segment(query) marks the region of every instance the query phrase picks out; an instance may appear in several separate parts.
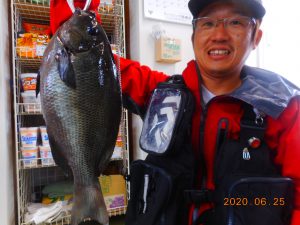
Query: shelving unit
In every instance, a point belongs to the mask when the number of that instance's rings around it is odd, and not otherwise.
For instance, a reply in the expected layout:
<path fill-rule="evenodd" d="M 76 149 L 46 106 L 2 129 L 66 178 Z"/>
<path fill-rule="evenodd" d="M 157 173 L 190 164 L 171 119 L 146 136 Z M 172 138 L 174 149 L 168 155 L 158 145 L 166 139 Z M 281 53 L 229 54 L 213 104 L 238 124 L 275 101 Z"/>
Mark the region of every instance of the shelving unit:
<path fill-rule="evenodd" d="M 40 108 L 40 104 L 28 103 L 22 103 L 19 75 L 25 72 L 37 72 L 41 62 L 41 57 L 32 58 L 28 57 L 20 57 L 17 55 L 16 46 L 17 35 L 21 28 L 22 21 L 32 22 L 40 24 L 49 24 L 49 14 L 50 9 L 48 0 L 11 0 L 11 10 L 13 54 L 14 96 L 15 119 L 16 161 L 16 170 L 18 213 L 18 225 L 31 225 L 32 223 L 25 223 L 25 215 L 28 203 L 32 201 L 33 196 L 36 191 L 36 187 L 45 185 L 52 182 L 64 180 L 65 178 L 60 168 L 54 165 L 49 166 L 38 163 L 34 166 L 29 168 L 24 166 L 21 151 L 21 143 L 19 129 L 26 126 L 43 126 L 44 122 Z M 102 25 L 110 39 L 112 44 L 116 45 L 116 53 L 121 56 L 125 56 L 125 29 L 124 0 L 114 0 L 113 7 L 109 10 L 103 10 L 100 5 L 98 10 L 101 16 Z M 120 167 L 125 168 L 127 175 L 129 171 L 128 120 L 128 114 L 126 110 L 123 110 L 121 127 L 122 139 L 122 158 L 117 158 L 113 160 L 112 164 L 116 164 Z M 67 214 L 57 221 L 49 223 L 43 223 L 49 225 L 61 225 L 70 224 L 70 215 Z M 113 216 L 125 214 L 127 206 L 110 209 L 108 209 L 109 215 Z M 26 107 L 30 107 L 30 112 L 25 110 Z M 128 182 L 125 189 L 129 192 Z M 40 162 L 41 158 L 36 158 L 37 162 Z M 130 195 L 127 192 L 127 197 Z"/>

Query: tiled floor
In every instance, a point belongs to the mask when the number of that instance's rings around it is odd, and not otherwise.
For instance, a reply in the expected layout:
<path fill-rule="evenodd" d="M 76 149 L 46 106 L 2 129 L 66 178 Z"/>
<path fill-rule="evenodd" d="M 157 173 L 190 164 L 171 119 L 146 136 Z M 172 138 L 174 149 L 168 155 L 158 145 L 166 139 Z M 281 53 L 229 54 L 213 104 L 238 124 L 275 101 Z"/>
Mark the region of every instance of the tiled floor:
<path fill-rule="evenodd" d="M 110 220 L 109 225 L 123 225 L 125 224 L 124 221 L 125 216 L 114 216 L 110 218 Z"/>

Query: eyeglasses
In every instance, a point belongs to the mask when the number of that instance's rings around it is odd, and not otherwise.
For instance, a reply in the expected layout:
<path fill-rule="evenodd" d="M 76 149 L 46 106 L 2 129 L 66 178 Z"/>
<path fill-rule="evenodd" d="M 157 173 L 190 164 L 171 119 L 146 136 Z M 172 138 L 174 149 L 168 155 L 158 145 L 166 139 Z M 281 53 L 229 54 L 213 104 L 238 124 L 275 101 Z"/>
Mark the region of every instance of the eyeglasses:
<path fill-rule="evenodd" d="M 235 17 L 220 19 L 215 19 L 208 17 L 200 17 L 192 20 L 193 27 L 196 31 L 206 33 L 212 32 L 217 25 L 222 22 L 225 29 L 226 28 L 229 32 L 234 33 L 241 33 L 246 32 L 251 25 L 256 25 L 256 22 L 254 18 L 242 16 L 237 16 L 239 17 Z"/>

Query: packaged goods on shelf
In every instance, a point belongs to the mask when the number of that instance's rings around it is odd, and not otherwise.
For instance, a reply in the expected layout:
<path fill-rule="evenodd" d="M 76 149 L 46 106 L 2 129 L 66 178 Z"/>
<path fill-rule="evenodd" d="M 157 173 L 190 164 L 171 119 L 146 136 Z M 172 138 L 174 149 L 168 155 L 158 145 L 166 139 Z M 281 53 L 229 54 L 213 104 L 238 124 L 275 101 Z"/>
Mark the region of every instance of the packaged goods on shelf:
<path fill-rule="evenodd" d="M 48 184 L 43 188 L 42 192 L 43 196 L 45 196 L 53 200 L 53 201 L 58 199 L 59 198 L 68 198 L 69 200 L 69 196 L 73 194 L 74 190 L 74 185 L 72 180 L 67 180 L 63 181 L 60 181 Z"/>
<path fill-rule="evenodd" d="M 41 126 L 40 128 L 41 138 L 43 146 L 49 146 L 49 140 L 47 131 L 46 126 Z"/>
<path fill-rule="evenodd" d="M 22 147 L 36 147 L 37 145 L 38 131 L 38 127 L 21 127 L 20 129 L 21 143 Z"/>
<path fill-rule="evenodd" d="M 30 23 L 26 22 L 22 22 L 24 23 L 22 25 L 25 32 L 26 33 L 42 34 L 47 35 L 49 31 L 49 25 L 39 24 Z"/>
<path fill-rule="evenodd" d="M 50 39 L 48 35 L 46 34 L 26 33 L 22 33 L 24 34 L 19 34 L 19 37 L 17 38 L 16 51 L 18 56 L 20 57 L 31 58 L 42 57 L 48 43 L 49 43 Z"/>
<path fill-rule="evenodd" d="M 26 0 L 26 2 L 33 4 L 44 5 L 45 6 L 49 6 L 49 4 L 50 0 Z"/>
<path fill-rule="evenodd" d="M 103 13 L 109 13 L 113 11 L 114 7 L 114 0 L 101 0 L 100 3 L 99 7 L 99 11 Z"/>
<path fill-rule="evenodd" d="M 104 198 L 107 209 L 111 209 L 121 207 L 127 206 L 126 191 L 125 178 L 121 175 L 110 175 L 108 176 L 101 176 L 100 175 L 99 180 Z"/>
<path fill-rule="evenodd" d="M 25 112 L 30 113 L 34 113 L 41 112 L 40 100 L 40 96 L 39 94 L 36 98 L 36 94 L 35 91 L 25 91 L 27 92 L 22 92 L 21 94 L 24 105 Z"/>
<path fill-rule="evenodd" d="M 59 221 L 63 219 L 68 215 L 69 215 L 72 207 L 72 205 L 68 204 L 68 201 L 58 201 L 56 202 L 51 204 L 31 203 L 27 204 L 27 208 L 25 216 L 25 223 L 28 224 L 70 224 L 70 220 L 61 222 Z M 65 223 L 62 222 L 67 222 Z"/>
<path fill-rule="evenodd" d="M 19 37 L 17 38 L 16 49 L 17 55 L 20 57 L 32 58 L 36 57 L 36 51 L 35 47 L 36 43 L 36 38 L 37 34 L 29 33 L 25 33 L 23 34 L 19 34 Z"/>
<path fill-rule="evenodd" d="M 117 49 L 117 45 L 113 44 L 109 45 L 111 46 L 112 53 L 114 54 L 118 54 Z"/>
<path fill-rule="evenodd" d="M 28 168 L 35 167 L 38 165 L 38 147 L 36 146 L 34 147 L 21 147 L 22 157 L 23 160 L 22 160 L 24 168 Z"/>
<path fill-rule="evenodd" d="M 34 91 L 36 90 L 37 78 L 37 73 L 21 73 L 20 76 L 22 87 L 23 91 Z"/>
<path fill-rule="evenodd" d="M 44 166 L 48 166 L 55 165 L 52 154 L 50 147 L 51 146 L 39 146 L 39 149 L 41 161 L 41 165 Z"/>
<path fill-rule="evenodd" d="M 113 153 L 111 158 L 113 159 L 117 159 L 122 158 L 122 140 L 117 140 L 115 145 Z"/>
<path fill-rule="evenodd" d="M 38 57 L 42 57 L 50 40 L 49 36 L 45 34 L 40 34 L 37 36 L 36 45 L 36 56 Z"/>
<path fill-rule="evenodd" d="M 73 197 L 73 194 L 68 194 L 70 195 L 61 196 L 63 197 L 50 198 L 46 196 L 45 195 L 42 199 L 42 204 L 46 204 L 45 205 L 53 203 L 59 201 L 69 201 L 70 203 L 73 201 L 71 201 Z"/>

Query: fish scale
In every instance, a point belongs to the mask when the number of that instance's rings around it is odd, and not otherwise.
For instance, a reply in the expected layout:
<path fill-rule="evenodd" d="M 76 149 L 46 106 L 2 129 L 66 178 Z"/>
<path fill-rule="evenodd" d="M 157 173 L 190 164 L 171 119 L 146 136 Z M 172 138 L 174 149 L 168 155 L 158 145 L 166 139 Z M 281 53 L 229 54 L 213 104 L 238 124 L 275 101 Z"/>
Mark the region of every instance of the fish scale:
<path fill-rule="evenodd" d="M 101 173 L 109 162 L 116 142 L 121 116 L 121 97 L 120 82 L 108 40 L 104 31 L 100 25 L 95 26 L 95 18 L 89 11 L 76 10 L 72 17 L 62 25 L 52 38 L 45 51 L 40 69 L 38 85 L 40 88 L 42 109 L 47 128 L 52 153 L 56 164 L 60 166 L 66 174 L 72 174 L 74 179 L 74 199 L 71 220 L 71 225 L 82 225 L 87 221 L 95 221 L 99 224 L 108 224 L 109 219 L 98 178 Z"/>

